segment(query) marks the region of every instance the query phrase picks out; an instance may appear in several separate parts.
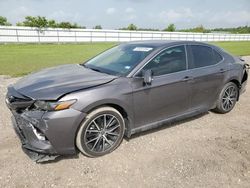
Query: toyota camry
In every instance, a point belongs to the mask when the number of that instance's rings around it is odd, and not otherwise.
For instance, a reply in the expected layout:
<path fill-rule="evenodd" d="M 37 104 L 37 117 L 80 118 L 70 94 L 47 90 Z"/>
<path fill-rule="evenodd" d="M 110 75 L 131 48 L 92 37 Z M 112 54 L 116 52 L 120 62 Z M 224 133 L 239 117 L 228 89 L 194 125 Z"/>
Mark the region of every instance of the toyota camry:
<path fill-rule="evenodd" d="M 103 156 L 115 150 L 121 143 L 124 136 L 129 137 L 133 134 L 160 126 L 170 122 L 176 121 L 203 113 L 210 110 L 220 113 L 228 113 L 233 109 L 241 94 L 245 91 L 248 75 L 248 66 L 241 58 L 233 56 L 219 47 L 209 44 L 191 41 L 139 41 L 120 44 L 96 56 L 84 63 L 58 66 L 33 73 L 21 79 L 16 83 L 8 87 L 6 103 L 13 115 L 12 120 L 15 130 L 21 141 L 23 150 L 36 162 L 41 162 L 54 159 L 58 156 L 63 155 L 75 154 L 79 151 L 85 155 L 91 157 Z"/>

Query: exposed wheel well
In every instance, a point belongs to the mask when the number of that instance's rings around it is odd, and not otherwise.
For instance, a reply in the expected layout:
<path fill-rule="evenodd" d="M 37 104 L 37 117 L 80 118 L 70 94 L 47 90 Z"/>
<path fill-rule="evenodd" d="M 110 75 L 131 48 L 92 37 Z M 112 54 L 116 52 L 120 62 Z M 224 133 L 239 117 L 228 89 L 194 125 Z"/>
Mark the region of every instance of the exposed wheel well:
<path fill-rule="evenodd" d="M 234 83 L 237 85 L 238 89 L 240 89 L 241 85 L 239 81 L 235 79 L 228 81 Z"/>
<path fill-rule="evenodd" d="M 241 84 L 242 83 L 244 82 L 248 79 L 248 75 L 246 70 L 245 70 L 242 80 Z"/>

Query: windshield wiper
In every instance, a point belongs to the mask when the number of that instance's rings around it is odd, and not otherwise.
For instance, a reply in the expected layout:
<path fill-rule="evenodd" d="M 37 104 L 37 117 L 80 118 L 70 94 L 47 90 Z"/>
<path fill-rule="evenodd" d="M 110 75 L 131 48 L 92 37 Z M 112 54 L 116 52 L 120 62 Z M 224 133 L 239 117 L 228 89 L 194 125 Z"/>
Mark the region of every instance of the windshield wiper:
<path fill-rule="evenodd" d="M 83 64 L 79 64 L 79 65 L 84 67 L 87 68 L 88 68 L 84 63 Z"/>
<path fill-rule="evenodd" d="M 100 70 L 95 68 L 90 67 L 86 67 L 97 72 L 102 72 Z"/>
<path fill-rule="evenodd" d="M 81 66 L 85 67 L 85 68 L 93 70 L 97 72 L 101 72 L 99 69 L 87 66 L 85 64 L 81 64 Z"/>

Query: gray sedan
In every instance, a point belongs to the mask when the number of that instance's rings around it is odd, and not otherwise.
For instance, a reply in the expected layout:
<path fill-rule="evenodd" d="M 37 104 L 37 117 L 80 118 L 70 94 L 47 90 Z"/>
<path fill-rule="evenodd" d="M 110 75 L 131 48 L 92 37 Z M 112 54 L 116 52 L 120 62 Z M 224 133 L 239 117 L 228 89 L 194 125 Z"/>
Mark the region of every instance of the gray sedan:
<path fill-rule="evenodd" d="M 244 92 L 248 76 L 248 65 L 241 59 L 233 56 L 218 47 L 206 43 L 183 41 L 140 41 L 121 44 L 102 53 L 82 64 L 65 65 L 46 69 L 27 76 L 8 88 L 6 103 L 13 114 L 13 125 L 21 140 L 24 151 L 36 162 L 41 162 L 53 159 L 61 155 L 75 154 L 79 151 L 90 157 L 102 156 L 115 150 L 123 140 L 124 135 L 129 137 L 133 134 L 160 126 L 166 123 L 183 119 L 211 110 L 220 113 L 226 113 L 232 110 L 239 99 L 240 94 Z"/>

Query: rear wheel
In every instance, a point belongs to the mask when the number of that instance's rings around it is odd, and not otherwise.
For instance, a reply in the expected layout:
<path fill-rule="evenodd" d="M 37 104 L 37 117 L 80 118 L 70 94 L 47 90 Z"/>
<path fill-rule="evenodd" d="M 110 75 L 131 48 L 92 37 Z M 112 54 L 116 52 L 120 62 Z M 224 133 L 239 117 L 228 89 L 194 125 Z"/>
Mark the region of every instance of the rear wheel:
<path fill-rule="evenodd" d="M 109 107 L 102 107 L 93 111 L 86 117 L 79 130 L 77 134 L 76 143 L 79 150 L 84 154 L 90 157 L 95 157 L 102 156 L 113 151 L 119 146 L 122 141 L 124 134 L 125 129 L 125 125 L 124 120 L 122 116 L 116 109 Z"/>
<path fill-rule="evenodd" d="M 222 90 L 217 101 L 217 105 L 215 109 L 213 110 L 219 113 L 227 113 L 231 111 L 234 107 L 237 101 L 239 93 L 239 90 L 236 84 L 232 82 L 230 82 L 226 84 Z"/>

